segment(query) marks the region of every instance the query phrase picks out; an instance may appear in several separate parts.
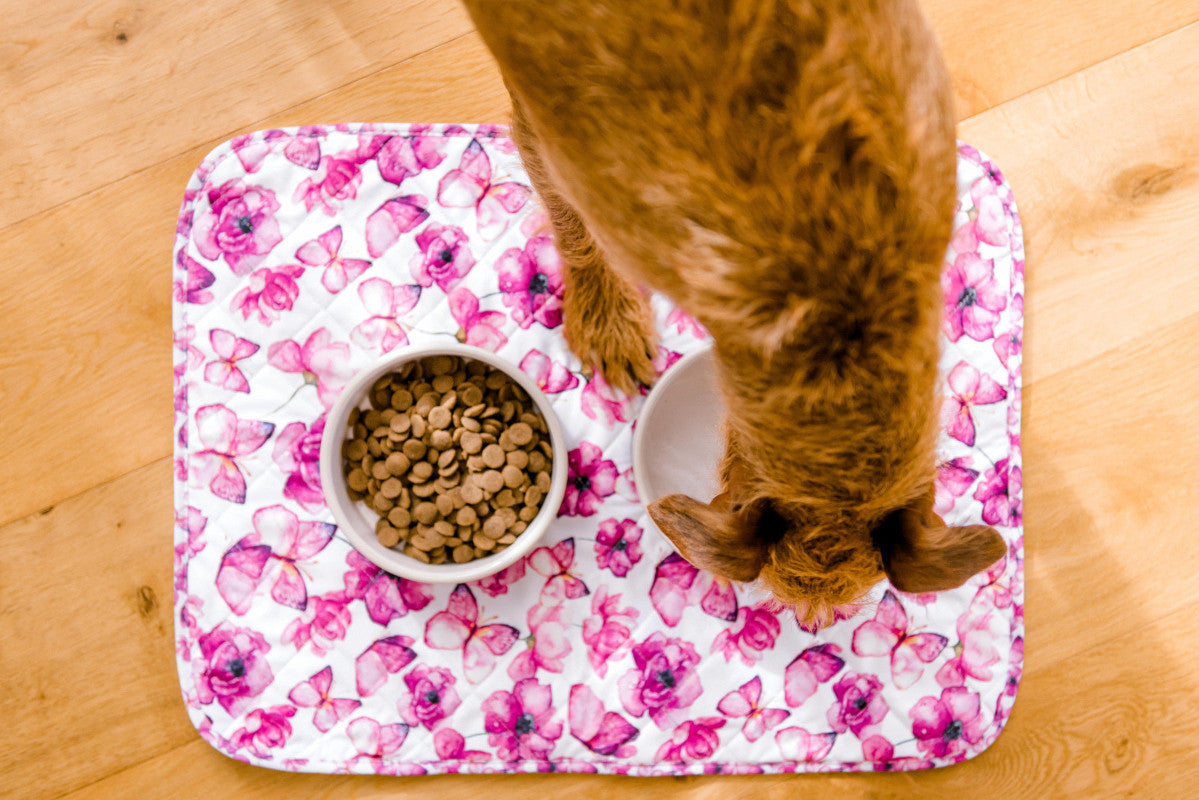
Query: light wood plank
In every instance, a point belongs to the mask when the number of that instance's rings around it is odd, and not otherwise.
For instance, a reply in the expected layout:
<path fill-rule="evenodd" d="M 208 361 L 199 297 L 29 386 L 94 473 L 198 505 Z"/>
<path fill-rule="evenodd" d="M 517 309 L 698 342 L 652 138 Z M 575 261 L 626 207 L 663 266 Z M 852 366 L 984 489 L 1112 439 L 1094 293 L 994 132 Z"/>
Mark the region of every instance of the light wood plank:
<path fill-rule="evenodd" d="M 0 8 L 5 24 L 0 39 L 0 109 L 0 155 L 6 190 L 0 194 L 0 228 L 203 144 L 209 140 L 402 61 L 470 31 L 470 24 L 460 4 L 437 0 L 411 0 L 401 3 L 366 3 L 350 0 L 316 3 L 248 2 L 244 0 L 161 0 L 132 6 L 123 0 L 52 0 L 35 3 L 12 0 Z"/>
<path fill-rule="evenodd" d="M 1027 256 L 1028 330 L 1025 377 L 1030 384 L 1094 357 L 1146 331 L 1171 325 L 1199 310 L 1199 170 L 1199 91 L 1199 24 L 1193 24 L 1163 38 L 969 120 L 960 127 L 960 137 L 988 153 L 1011 181 L 1025 226 Z"/>
<path fill-rule="evenodd" d="M 0 295 L 0 367 L 0 525 L 168 454 L 171 444 L 170 247 L 183 186 L 206 153 L 224 138 L 207 142 L 149 171 L 141 172 L 0 233 L 0 284 L 10 288 Z M 252 125 L 251 129 L 351 119 L 489 121 L 506 119 L 509 103 L 488 54 L 474 33 L 424 55 Z M 35 463 L 45 476 L 70 471 L 71 481 L 30 480 L 29 464 Z M 82 412 L 97 424 L 63 425 Z"/>

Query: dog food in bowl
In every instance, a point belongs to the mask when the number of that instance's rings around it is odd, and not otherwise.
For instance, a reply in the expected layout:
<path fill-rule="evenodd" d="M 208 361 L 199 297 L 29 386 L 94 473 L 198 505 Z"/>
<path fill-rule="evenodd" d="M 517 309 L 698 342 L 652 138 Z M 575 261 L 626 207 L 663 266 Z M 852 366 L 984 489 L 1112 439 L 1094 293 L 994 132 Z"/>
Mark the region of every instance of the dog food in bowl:
<path fill-rule="evenodd" d="M 553 452 L 546 421 L 523 388 L 505 374 L 483 362 L 450 355 L 437 355 L 410 362 L 374 381 L 368 394 L 370 409 L 352 408 L 348 421 L 352 434 L 343 444 L 343 468 L 350 497 L 371 507 L 379 517 L 374 529 L 379 543 L 425 563 L 464 563 L 496 553 L 513 543 L 537 514 L 550 489 Z"/>

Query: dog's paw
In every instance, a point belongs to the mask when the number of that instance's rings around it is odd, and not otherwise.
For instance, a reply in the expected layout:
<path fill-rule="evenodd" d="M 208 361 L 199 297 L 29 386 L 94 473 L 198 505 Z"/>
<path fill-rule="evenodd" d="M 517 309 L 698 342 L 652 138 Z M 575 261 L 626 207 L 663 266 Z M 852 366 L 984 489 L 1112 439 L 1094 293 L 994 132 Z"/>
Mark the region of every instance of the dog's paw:
<path fill-rule="evenodd" d="M 602 308 L 594 306 L 583 307 L 567 302 L 564 311 L 564 331 L 568 344 L 584 365 L 591 367 L 600 374 L 609 385 L 629 395 L 636 394 L 639 385 L 651 386 L 658 375 L 653 363 L 657 351 L 657 338 L 648 301 L 638 291 L 618 299 Z"/>

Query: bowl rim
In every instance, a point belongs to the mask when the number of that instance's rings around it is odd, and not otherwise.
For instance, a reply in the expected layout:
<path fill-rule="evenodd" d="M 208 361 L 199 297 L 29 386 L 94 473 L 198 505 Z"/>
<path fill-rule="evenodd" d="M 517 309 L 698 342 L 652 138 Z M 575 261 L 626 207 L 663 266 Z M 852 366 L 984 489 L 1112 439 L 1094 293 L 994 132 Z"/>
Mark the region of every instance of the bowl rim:
<path fill-rule="evenodd" d="M 351 546 L 364 557 L 390 574 L 425 583 L 456 584 L 477 580 L 502 571 L 527 555 L 542 538 L 558 514 L 566 490 L 567 470 L 566 437 L 560 420 L 548 398 L 532 378 L 512 362 L 493 352 L 467 344 L 428 343 L 408 346 L 384 355 L 356 373 L 340 393 L 328 413 L 320 444 L 319 467 L 326 503 L 339 529 Z M 347 437 L 350 409 L 368 402 L 367 389 L 378 377 L 412 361 L 435 355 L 449 355 L 482 361 L 508 375 L 526 391 L 546 421 L 554 451 L 551 463 L 551 484 L 537 515 L 511 545 L 498 553 L 461 564 L 426 564 L 379 543 L 373 530 L 366 534 L 359 530 L 357 512 L 345 504 L 362 504 L 345 495 L 345 477 L 341 465 L 341 445 Z"/>
<path fill-rule="evenodd" d="M 645 434 L 646 427 L 643 423 L 651 418 L 655 409 L 666 395 L 671 384 L 675 382 L 691 367 L 702 358 L 714 356 L 714 346 L 709 340 L 697 349 L 686 354 L 668 368 L 658 380 L 647 397 L 638 415 L 638 422 L 633 435 L 633 477 L 642 506 L 648 510 L 648 505 L 658 498 L 651 496 L 652 481 L 648 480 L 648 471 Z"/>

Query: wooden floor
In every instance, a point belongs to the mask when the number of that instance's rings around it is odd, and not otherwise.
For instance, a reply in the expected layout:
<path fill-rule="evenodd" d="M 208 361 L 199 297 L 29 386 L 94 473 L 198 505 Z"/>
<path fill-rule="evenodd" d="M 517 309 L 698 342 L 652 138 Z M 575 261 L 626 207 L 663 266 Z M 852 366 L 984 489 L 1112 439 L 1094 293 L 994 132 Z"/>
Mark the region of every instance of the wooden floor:
<path fill-rule="evenodd" d="M 925 0 L 954 73 L 964 139 L 990 153 L 1011 180 L 1024 219 L 1028 253 L 1025 424 L 1028 649 L 1024 682 L 1007 731 L 984 756 L 955 768 L 920 774 L 642 780 L 580 776 L 510 776 L 407 779 L 296 776 L 248 767 L 221 756 L 198 738 L 184 712 L 174 667 L 171 610 L 171 422 L 170 256 L 176 215 L 186 180 L 208 149 L 238 133 L 265 127 L 341 121 L 506 121 L 507 103 L 494 66 L 454 0 L 271 2 L 264 0 L 0 0 L 0 536 L 0 796 L 18 798 L 230 797 L 259 798 L 489 797 L 884 798 L 917 797 L 1178 798 L 1199 797 L 1199 354 L 1199 0 Z"/>

